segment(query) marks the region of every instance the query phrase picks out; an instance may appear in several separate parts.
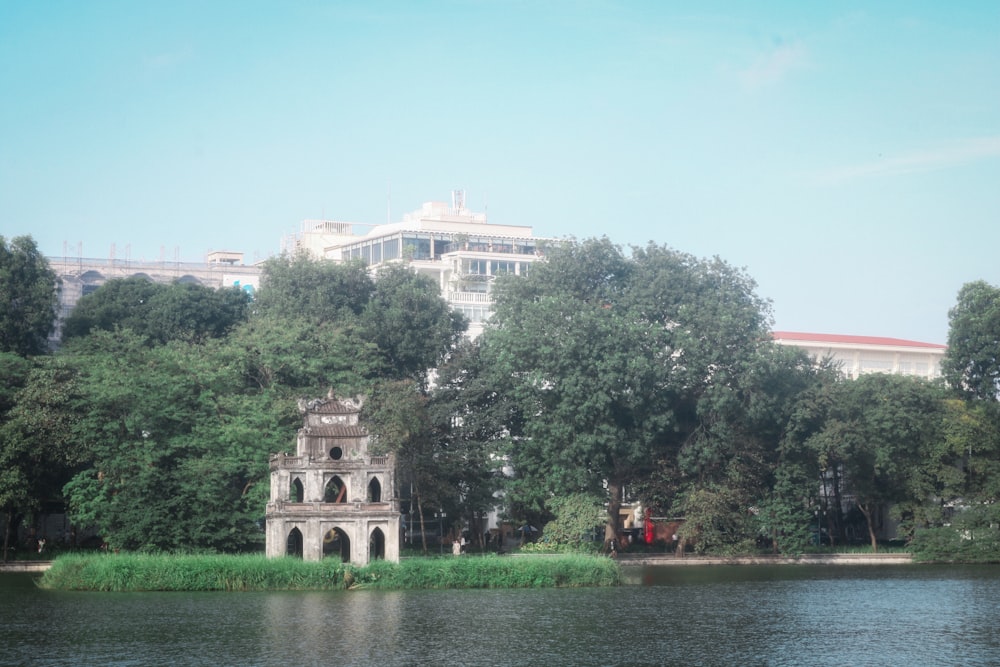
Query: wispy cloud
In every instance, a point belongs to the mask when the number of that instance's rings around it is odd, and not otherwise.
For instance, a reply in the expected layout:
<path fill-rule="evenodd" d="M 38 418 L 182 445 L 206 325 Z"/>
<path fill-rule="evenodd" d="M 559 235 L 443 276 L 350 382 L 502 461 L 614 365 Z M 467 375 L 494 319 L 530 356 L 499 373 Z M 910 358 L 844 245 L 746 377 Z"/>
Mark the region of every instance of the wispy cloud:
<path fill-rule="evenodd" d="M 887 176 L 944 169 L 962 165 L 981 160 L 1000 157 L 1000 135 L 953 141 L 935 148 L 915 151 L 893 156 L 880 156 L 872 161 L 825 170 L 818 174 L 820 183 L 835 184 L 872 177 Z"/>
<path fill-rule="evenodd" d="M 808 64 L 808 54 L 805 48 L 799 43 L 795 42 L 790 44 L 780 43 L 766 53 L 762 54 L 747 67 L 738 71 L 739 80 L 746 89 L 754 90 L 779 83 L 795 70 L 804 69 Z"/>

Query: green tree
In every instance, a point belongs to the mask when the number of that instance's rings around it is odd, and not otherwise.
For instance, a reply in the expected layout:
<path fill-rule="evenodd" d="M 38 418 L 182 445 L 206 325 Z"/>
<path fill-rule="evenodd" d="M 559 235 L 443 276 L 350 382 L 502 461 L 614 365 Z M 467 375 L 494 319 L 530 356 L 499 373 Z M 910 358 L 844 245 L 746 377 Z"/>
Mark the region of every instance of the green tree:
<path fill-rule="evenodd" d="M 355 320 L 365 308 L 376 288 L 364 264 L 360 262 L 339 263 L 313 259 L 304 253 L 295 256 L 281 255 L 267 260 L 264 265 L 260 289 L 257 293 L 254 309 L 257 313 L 280 319 L 301 318 L 313 323 Z"/>
<path fill-rule="evenodd" d="M 117 327 L 127 328 L 146 333 L 146 324 L 149 318 L 150 300 L 163 287 L 144 277 L 135 276 L 126 278 L 110 280 L 90 294 L 81 298 L 63 324 L 62 337 L 64 342 L 85 336 L 95 330 L 112 331 Z"/>
<path fill-rule="evenodd" d="M 1000 506 L 997 502 L 1000 497 L 1000 403 L 993 400 L 970 400 L 950 399 L 945 402 L 944 438 L 939 448 L 942 465 L 938 478 L 941 488 L 936 492 L 941 502 L 929 504 L 914 522 L 914 537 L 911 544 L 915 557 L 930 560 L 976 562 L 1000 562 Z"/>
<path fill-rule="evenodd" d="M 437 453 L 434 430 L 427 410 L 427 397 L 413 380 L 396 380 L 378 384 L 371 392 L 363 408 L 362 418 L 371 436 L 371 446 L 374 452 L 394 453 L 400 475 L 400 483 L 410 485 L 410 500 L 417 514 L 424 553 L 428 551 L 425 521 L 425 507 L 441 508 L 456 494 L 447 479 L 440 474 L 443 469 Z"/>
<path fill-rule="evenodd" d="M 221 338 L 246 318 L 250 296 L 237 288 L 216 289 L 192 283 L 159 284 L 142 277 L 130 277 L 109 281 L 92 293 L 82 298 L 66 320 L 63 327 L 63 340 L 67 341 L 85 336 L 94 331 L 111 331 L 117 328 L 128 328 L 145 337 L 152 343 L 161 344 L 173 339 L 196 344 L 208 338 Z"/>
<path fill-rule="evenodd" d="M 559 245 L 525 278 L 499 279 L 496 292 L 496 313 L 483 339 L 484 354 L 498 386 L 507 389 L 525 417 L 525 437 L 509 450 L 516 473 L 541 496 L 553 493 L 607 493 L 606 542 L 615 537 L 625 485 L 652 475 L 663 462 L 684 458 L 683 469 L 704 473 L 721 458 L 720 447 L 731 447 L 723 421 L 716 418 L 732 383 L 756 348 L 767 339 L 767 304 L 753 294 L 753 281 L 718 259 L 704 261 L 655 245 L 635 250 L 630 258 L 606 239 Z"/>
<path fill-rule="evenodd" d="M 386 367 L 394 378 L 412 377 L 425 384 L 427 372 L 441 364 L 459 340 L 467 326 L 467 321 L 461 314 L 453 311 L 442 297 L 438 285 L 427 276 L 419 275 L 405 265 L 393 264 L 382 268 L 377 274 L 374 291 L 361 316 L 361 321 L 366 337 L 376 343 L 386 359 Z"/>
<path fill-rule="evenodd" d="M 258 314 L 233 331 L 219 348 L 220 362 L 238 369 L 246 385 L 260 391 L 272 390 L 300 395 L 311 392 L 315 395 L 324 395 L 331 386 L 346 396 L 357 393 L 383 374 L 383 366 L 377 346 L 364 338 L 356 323 L 337 325 L 331 322 L 315 323 L 303 318 L 292 317 L 283 319 Z"/>
<path fill-rule="evenodd" d="M 382 362 L 382 374 L 397 379 L 411 377 L 425 382 L 427 371 L 442 362 L 466 328 L 465 318 L 449 309 L 435 282 L 400 263 L 382 267 L 373 280 L 364 264 L 357 262 L 339 263 L 311 259 L 304 254 L 293 257 L 283 256 L 268 261 L 265 265 L 261 288 L 254 306 L 254 318 L 264 317 L 276 322 L 299 320 L 315 326 L 334 326 L 340 329 L 352 328 L 359 335 L 376 346 Z"/>
<path fill-rule="evenodd" d="M 0 235 L 0 352 L 11 352 L 24 356 L 40 354 L 46 351 L 48 335 L 53 331 L 58 301 L 58 279 L 30 236 L 13 237 L 9 242 Z"/>
<path fill-rule="evenodd" d="M 949 323 L 948 348 L 942 361 L 942 372 L 947 382 L 968 397 L 995 400 L 1000 389 L 1000 289 L 982 281 L 964 284 L 958 295 L 958 302 L 949 312 Z"/>
<path fill-rule="evenodd" d="M 575 550 L 580 550 L 593 539 L 595 530 L 605 522 L 605 511 L 600 498 L 586 494 L 572 494 L 565 496 L 556 496 L 549 500 L 548 505 L 556 518 L 544 525 L 543 536 L 546 543 Z"/>
<path fill-rule="evenodd" d="M 0 505 L 5 517 L 5 529 L 2 557 L 6 563 L 9 552 L 10 540 L 15 523 L 15 513 L 26 504 L 28 494 L 27 481 L 21 467 L 26 459 L 21 440 L 7 429 L 8 413 L 15 405 L 15 398 L 18 391 L 25 385 L 32 364 L 26 359 L 16 354 L 8 352 L 0 352 L 0 375 L 4 380 L 0 387 Z"/>
<path fill-rule="evenodd" d="M 150 309 L 147 329 L 158 343 L 164 343 L 170 340 L 198 343 L 210 338 L 223 338 L 234 328 L 246 319 L 250 303 L 250 295 L 236 286 L 217 289 L 194 283 L 179 283 L 175 282 L 154 294 L 150 301 Z"/>
<path fill-rule="evenodd" d="M 943 437 L 944 407 L 940 390 L 928 382 L 912 377 L 870 373 L 855 380 L 844 380 L 834 385 L 827 404 L 820 407 L 822 426 L 806 439 L 804 445 L 815 452 L 821 469 L 827 479 L 838 480 L 853 496 L 857 507 L 865 519 L 872 548 L 877 551 L 876 529 L 879 510 L 893 503 L 924 504 L 931 501 L 941 487 L 935 475 L 941 467 L 937 447 Z M 926 468 L 929 459 L 937 461 L 930 468 Z"/>
<path fill-rule="evenodd" d="M 36 454 L 38 465 L 11 467 L 1 482 L 3 491 L 16 490 L 18 508 L 31 506 L 43 493 L 66 496 L 73 522 L 98 529 L 111 547 L 130 549 L 203 549 L 229 551 L 256 548 L 264 535 L 259 528 L 266 506 L 270 454 L 288 449 L 300 424 L 296 403 L 302 397 L 324 395 L 331 388 L 342 394 L 355 394 L 386 378 L 419 377 L 429 363 L 437 363 L 454 342 L 459 328 L 432 284 L 403 268 L 387 271 L 377 290 L 364 267 L 284 258 L 270 262 L 271 274 L 248 316 L 246 295 L 236 290 L 211 290 L 195 285 L 160 285 L 139 279 L 112 281 L 82 300 L 67 325 L 69 335 L 44 378 L 40 373 L 18 394 L 3 444 L 4 460 L 28 461 L 25 452 Z M 449 470 L 447 475 L 424 474 L 419 450 L 411 446 L 422 481 L 420 493 L 438 503 L 460 495 L 453 447 L 434 471 Z M 73 465 L 52 468 L 60 473 L 50 481 L 41 475 L 48 462 L 65 460 Z M 411 326 L 422 329 L 418 338 L 397 330 Z M 385 317 L 368 309 L 372 300 L 387 311 Z"/>
<path fill-rule="evenodd" d="M 697 550 L 736 553 L 752 550 L 761 537 L 771 541 L 776 552 L 799 552 L 808 540 L 809 522 L 817 493 L 818 475 L 808 459 L 783 446 L 788 426 L 802 397 L 812 388 L 832 376 L 831 368 L 816 364 L 801 350 L 769 343 L 756 347 L 727 384 L 709 390 L 699 406 L 700 426 L 694 440 L 702 446 L 682 448 L 675 467 L 677 495 L 669 514 L 688 519 L 679 534 L 683 539 L 694 540 Z M 670 496 L 651 494 L 650 500 L 657 503 Z M 665 461 L 662 468 L 670 470 L 670 461 Z"/>
<path fill-rule="evenodd" d="M 926 512 L 913 541 L 915 555 L 940 560 L 1000 562 L 1000 513 L 997 502 L 1000 497 L 1000 404 L 997 400 L 1000 387 L 1000 290 L 982 280 L 964 284 L 959 292 L 956 304 L 949 312 L 948 348 L 942 361 L 942 373 L 949 385 L 962 400 L 949 400 L 946 404 L 945 435 L 942 458 L 953 463 L 944 467 L 940 476 L 944 488 L 939 493 L 942 501 L 935 511 Z"/>
<path fill-rule="evenodd" d="M 6 519 L 4 542 L 5 558 L 14 531 L 24 518 L 41 510 L 46 505 L 63 500 L 62 487 L 85 460 L 84 448 L 64 445 L 75 445 L 70 434 L 75 420 L 74 385 L 75 373 L 57 357 L 37 357 L 33 363 L 11 354 L 0 353 L 0 371 L 5 379 L 4 388 L 0 393 L 0 504 Z"/>
<path fill-rule="evenodd" d="M 470 528 L 474 542 L 478 542 L 486 527 L 483 522 L 487 512 L 496 509 L 499 503 L 497 496 L 505 481 L 502 468 L 503 459 L 499 456 L 506 438 L 521 431 L 519 415 L 511 402 L 497 392 L 490 380 L 480 348 L 475 342 L 462 341 L 439 369 L 426 406 L 435 437 L 442 477 L 451 480 L 450 485 L 454 490 L 453 515 L 462 517 Z"/>
<path fill-rule="evenodd" d="M 496 456 L 510 424 L 508 406 L 488 382 L 478 348 L 474 343 L 465 341 L 439 370 L 433 387 L 428 393 L 421 390 L 421 382 L 413 379 L 384 382 L 377 385 L 365 406 L 363 415 L 377 449 L 396 452 L 401 484 L 411 486 L 413 507 L 423 534 L 426 509 L 446 510 L 448 516 L 469 526 L 475 542 L 484 532 L 483 518 L 497 503 L 495 496 L 502 478 L 501 463 Z"/>
<path fill-rule="evenodd" d="M 257 547 L 263 538 L 257 522 L 263 517 L 268 454 L 284 446 L 295 423 L 264 393 L 247 393 L 237 366 L 221 362 L 213 346 L 193 346 L 178 342 L 149 347 L 144 338 L 128 330 L 98 331 L 68 347 L 62 355 L 76 370 L 75 421 L 64 447 L 84 450 L 88 463 L 64 486 L 73 521 L 98 529 L 110 547 L 128 549 L 200 549 L 235 551 Z"/>

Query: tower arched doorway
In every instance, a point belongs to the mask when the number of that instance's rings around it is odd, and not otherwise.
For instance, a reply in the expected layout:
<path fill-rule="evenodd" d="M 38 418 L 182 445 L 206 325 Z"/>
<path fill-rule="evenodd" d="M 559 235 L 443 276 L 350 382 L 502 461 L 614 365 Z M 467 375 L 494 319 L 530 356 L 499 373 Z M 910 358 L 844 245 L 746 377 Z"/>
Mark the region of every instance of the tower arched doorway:
<path fill-rule="evenodd" d="M 323 557 L 339 557 L 342 562 L 350 562 L 350 539 L 344 531 L 338 528 L 334 528 L 325 533 L 323 539 Z"/>
<path fill-rule="evenodd" d="M 300 478 L 295 478 L 290 485 L 289 494 L 289 502 L 296 503 L 300 503 L 304 502 L 304 488 Z"/>
<path fill-rule="evenodd" d="M 299 558 L 303 558 L 303 544 L 304 542 L 302 532 L 297 528 L 293 528 L 289 533 L 286 542 L 286 555 L 294 556 Z"/>
<path fill-rule="evenodd" d="M 378 479 L 373 477 L 368 485 L 367 502 L 377 503 L 381 502 L 381 485 Z"/>
<path fill-rule="evenodd" d="M 328 482 L 324 491 L 324 503 L 347 503 L 346 485 L 339 476 L 333 476 Z"/>
<path fill-rule="evenodd" d="M 375 528 L 371 533 L 369 540 L 369 560 L 385 559 L 385 544 L 386 540 L 385 535 L 380 528 Z"/>

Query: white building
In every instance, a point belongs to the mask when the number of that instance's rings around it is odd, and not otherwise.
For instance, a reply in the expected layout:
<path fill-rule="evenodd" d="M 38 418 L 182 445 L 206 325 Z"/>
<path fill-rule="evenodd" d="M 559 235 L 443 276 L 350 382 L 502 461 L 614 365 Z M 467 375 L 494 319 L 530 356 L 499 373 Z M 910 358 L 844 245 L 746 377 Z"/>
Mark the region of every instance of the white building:
<path fill-rule="evenodd" d="M 300 233 L 286 239 L 282 247 L 287 251 L 305 251 L 313 256 L 338 261 L 360 259 L 373 268 L 388 262 L 408 261 L 413 269 L 434 279 L 451 308 L 466 315 L 470 322 L 468 335 L 474 338 L 482 332 L 484 322 L 492 312 L 491 285 L 496 276 L 507 274 L 525 275 L 531 263 L 540 259 L 542 239 L 534 238 L 531 226 L 488 224 L 486 214 L 471 212 L 465 205 L 465 193 L 459 190 L 452 193 L 452 202 L 427 202 L 419 210 L 408 214 L 399 222 L 370 226 L 368 233 L 356 234 L 354 230 L 365 226 L 353 223 L 332 221 L 306 221 Z"/>
<path fill-rule="evenodd" d="M 839 363 L 844 374 L 854 380 L 862 374 L 875 372 L 917 376 L 929 379 L 941 377 L 940 364 L 946 350 L 945 345 L 882 337 L 774 331 L 771 336 L 778 344 L 794 346 L 803 349 L 816 360 L 827 358 Z"/>

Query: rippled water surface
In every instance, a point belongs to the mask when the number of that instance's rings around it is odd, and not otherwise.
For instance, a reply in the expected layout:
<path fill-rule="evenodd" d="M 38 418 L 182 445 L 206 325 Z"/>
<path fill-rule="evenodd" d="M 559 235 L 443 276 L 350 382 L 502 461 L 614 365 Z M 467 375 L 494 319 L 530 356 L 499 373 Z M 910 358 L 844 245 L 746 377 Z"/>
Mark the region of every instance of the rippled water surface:
<path fill-rule="evenodd" d="M 1000 665 L 1000 567 L 907 566 L 693 566 L 626 569 L 630 585 L 613 589 L 308 593 L 55 593 L 38 590 L 27 575 L 0 575 L 0 665 L 561 665 Z"/>

